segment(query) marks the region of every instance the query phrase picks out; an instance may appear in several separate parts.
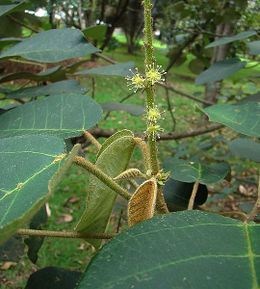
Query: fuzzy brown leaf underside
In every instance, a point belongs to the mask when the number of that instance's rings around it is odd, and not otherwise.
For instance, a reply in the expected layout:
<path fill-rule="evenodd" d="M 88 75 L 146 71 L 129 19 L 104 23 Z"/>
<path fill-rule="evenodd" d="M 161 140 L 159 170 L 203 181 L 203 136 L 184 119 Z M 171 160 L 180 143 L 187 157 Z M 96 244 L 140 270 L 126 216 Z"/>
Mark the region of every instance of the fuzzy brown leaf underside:
<path fill-rule="evenodd" d="M 157 192 L 157 184 L 156 180 L 153 178 L 151 179 L 146 181 L 137 188 L 137 189 L 131 198 L 128 205 L 128 223 L 130 227 L 142 221 L 152 218 L 154 214 L 156 202 Z"/>

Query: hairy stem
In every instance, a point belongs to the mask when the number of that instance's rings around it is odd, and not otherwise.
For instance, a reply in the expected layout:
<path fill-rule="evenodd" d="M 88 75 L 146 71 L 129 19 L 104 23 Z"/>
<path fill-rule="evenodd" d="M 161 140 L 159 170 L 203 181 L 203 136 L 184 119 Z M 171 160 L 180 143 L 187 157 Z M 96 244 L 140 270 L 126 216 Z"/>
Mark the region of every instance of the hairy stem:
<path fill-rule="evenodd" d="M 53 231 L 45 230 L 25 229 L 19 229 L 17 232 L 18 235 L 29 236 L 38 236 L 47 237 L 66 238 L 73 238 L 92 239 L 109 239 L 114 238 L 115 234 L 95 233 L 82 233 L 74 231 Z"/>
<path fill-rule="evenodd" d="M 199 183 L 200 182 L 196 181 L 193 186 L 192 194 L 191 195 L 188 206 L 188 210 L 192 210 L 193 209 L 195 200 L 197 193 L 199 185 Z"/>
<path fill-rule="evenodd" d="M 150 0 L 143 0 L 144 10 L 144 40 L 145 62 L 145 72 L 147 73 L 149 69 L 149 65 L 155 64 L 155 60 L 153 48 L 153 40 L 152 17 L 151 13 L 152 11 L 152 5 Z M 148 147 L 150 158 L 150 162 L 152 173 L 152 175 L 156 175 L 159 170 L 159 165 L 158 161 L 156 139 L 152 134 L 148 134 Z M 146 93 L 147 111 L 154 107 L 154 87 L 151 85 L 145 89 Z"/>
<path fill-rule="evenodd" d="M 93 135 L 87 131 L 85 131 L 84 134 L 85 139 L 89 140 L 98 150 L 101 148 L 101 145 Z"/>
<path fill-rule="evenodd" d="M 118 194 L 127 200 L 129 200 L 131 196 L 132 195 L 128 193 L 128 191 L 123 188 L 114 181 L 111 177 L 106 174 L 95 165 L 90 162 L 82 157 L 80 157 L 76 156 L 74 159 L 74 163 L 85 169 L 89 172 L 95 176 L 101 181 Z"/>
<path fill-rule="evenodd" d="M 150 168 L 149 155 L 146 142 L 144 142 L 141 138 L 135 137 L 134 140 L 136 144 L 140 149 L 142 153 L 144 162 L 144 166 L 146 171 L 152 169 Z"/>

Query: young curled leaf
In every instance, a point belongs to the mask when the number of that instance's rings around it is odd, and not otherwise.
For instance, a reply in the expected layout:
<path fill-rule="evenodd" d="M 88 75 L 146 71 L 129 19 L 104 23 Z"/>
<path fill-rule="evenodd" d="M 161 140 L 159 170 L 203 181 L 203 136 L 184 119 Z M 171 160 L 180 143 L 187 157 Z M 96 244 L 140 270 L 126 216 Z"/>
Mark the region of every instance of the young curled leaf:
<path fill-rule="evenodd" d="M 157 184 L 156 179 L 152 178 L 151 178 L 139 186 L 129 201 L 128 208 L 128 223 L 130 227 L 142 221 L 152 218 L 154 214 L 156 202 L 157 192 Z"/>
<path fill-rule="evenodd" d="M 129 168 L 131 169 L 128 169 L 123 172 L 114 178 L 115 181 L 131 179 L 139 177 L 145 177 L 145 176 L 139 169 L 133 168 Z"/>

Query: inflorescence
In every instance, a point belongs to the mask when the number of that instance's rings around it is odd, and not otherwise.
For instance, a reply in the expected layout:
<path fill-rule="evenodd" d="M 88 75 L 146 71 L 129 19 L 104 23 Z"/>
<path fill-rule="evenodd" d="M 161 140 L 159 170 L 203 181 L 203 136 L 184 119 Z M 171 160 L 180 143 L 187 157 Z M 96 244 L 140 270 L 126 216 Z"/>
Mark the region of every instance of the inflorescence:
<path fill-rule="evenodd" d="M 127 76 L 126 79 L 128 82 L 128 87 L 136 92 L 140 89 L 146 89 L 160 82 L 165 81 L 164 75 L 166 74 L 161 65 L 152 64 L 146 66 L 146 72 L 143 76 L 136 67 L 134 73 L 130 68 L 130 72 L 133 74 L 131 76 Z M 152 107 L 147 107 L 146 120 L 147 118 L 147 129 L 145 133 L 152 136 L 153 139 L 159 138 L 159 133 L 163 131 L 163 130 L 158 123 L 162 116 L 162 114 L 156 105 Z"/>

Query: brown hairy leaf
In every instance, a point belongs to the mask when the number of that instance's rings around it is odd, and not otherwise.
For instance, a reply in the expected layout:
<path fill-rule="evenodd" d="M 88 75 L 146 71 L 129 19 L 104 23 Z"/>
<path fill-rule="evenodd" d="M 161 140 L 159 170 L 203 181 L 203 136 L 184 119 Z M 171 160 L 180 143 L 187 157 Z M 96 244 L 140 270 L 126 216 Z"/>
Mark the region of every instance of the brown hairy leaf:
<path fill-rule="evenodd" d="M 130 227 L 142 221 L 149 219 L 153 217 L 155 208 L 157 193 L 157 184 L 156 180 L 153 178 L 151 179 L 146 181 L 137 188 L 137 189 L 129 201 L 128 208 L 128 223 Z"/>
<path fill-rule="evenodd" d="M 120 174 L 116 177 L 113 179 L 117 181 L 119 180 L 130 179 L 138 177 L 144 177 L 144 175 L 139 169 L 133 168 L 129 168 L 131 169 L 128 169 Z"/>

